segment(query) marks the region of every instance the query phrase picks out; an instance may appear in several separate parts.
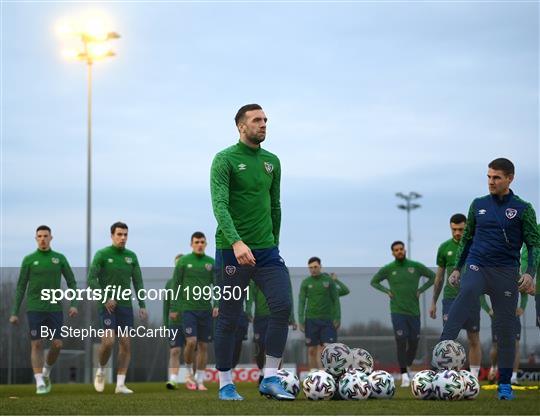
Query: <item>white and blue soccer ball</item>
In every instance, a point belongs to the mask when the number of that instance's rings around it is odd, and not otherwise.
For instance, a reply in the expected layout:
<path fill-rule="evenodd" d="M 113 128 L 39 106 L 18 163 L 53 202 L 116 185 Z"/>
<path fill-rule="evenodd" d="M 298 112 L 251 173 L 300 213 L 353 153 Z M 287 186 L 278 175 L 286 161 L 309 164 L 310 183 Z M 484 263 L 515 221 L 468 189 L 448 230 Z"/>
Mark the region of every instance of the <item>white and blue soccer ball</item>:
<path fill-rule="evenodd" d="M 368 377 L 371 389 L 371 398 L 384 399 L 389 399 L 393 397 L 395 393 L 395 382 L 393 376 L 389 373 L 385 371 L 381 370 L 377 370 L 372 372 Z"/>
<path fill-rule="evenodd" d="M 463 399 L 474 399 L 479 396 L 480 390 L 480 384 L 478 378 L 469 371 L 465 370 L 460 370 L 459 372 L 462 378 L 464 384 L 464 388 Z"/>
<path fill-rule="evenodd" d="M 302 382 L 302 388 L 305 395 L 308 400 L 328 400 L 332 398 L 336 391 L 336 384 L 332 375 L 322 370 L 317 370 L 309 373 L 306 378 Z"/>
<path fill-rule="evenodd" d="M 421 400 L 434 399 L 435 395 L 433 385 L 433 380 L 436 374 L 436 372 L 432 370 L 424 370 L 416 373 L 412 379 L 410 383 L 411 391 L 414 397 Z"/>
<path fill-rule="evenodd" d="M 321 359 L 324 370 L 334 377 L 338 378 L 351 367 L 352 361 L 352 353 L 348 346 L 342 343 L 333 343 L 326 345 L 321 354 Z"/>
<path fill-rule="evenodd" d="M 466 359 L 466 353 L 464 347 L 458 342 L 451 340 L 444 340 L 435 345 L 432 355 L 432 365 L 440 370 L 454 370 L 459 371 L 464 366 Z"/>
<path fill-rule="evenodd" d="M 281 384 L 286 391 L 296 397 L 300 391 L 300 382 L 298 376 L 294 372 L 290 372 L 284 369 L 280 369 L 277 373 L 278 378 L 279 377 Z"/>
<path fill-rule="evenodd" d="M 368 375 L 373 372 L 374 366 L 374 360 L 372 355 L 366 350 L 362 348 L 355 348 L 351 349 L 352 357 L 351 369 L 359 369 L 363 372 Z"/>
<path fill-rule="evenodd" d="M 454 370 L 444 370 L 437 373 L 433 379 L 433 387 L 436 398 L 442 400 L 459 400 L 463 399 L 465 389 L 465 385 L 463 379 L 458 371 Z"/>
<path fill-rule="evenodd" d="M 371 386 L 367 375 L 359 370 L 351 369 L 344 373 L 339 380 L 338 385 L 338 389 L 340 397 L 345 400 L 365 400 L 369 398 L 371 393 Z"/>

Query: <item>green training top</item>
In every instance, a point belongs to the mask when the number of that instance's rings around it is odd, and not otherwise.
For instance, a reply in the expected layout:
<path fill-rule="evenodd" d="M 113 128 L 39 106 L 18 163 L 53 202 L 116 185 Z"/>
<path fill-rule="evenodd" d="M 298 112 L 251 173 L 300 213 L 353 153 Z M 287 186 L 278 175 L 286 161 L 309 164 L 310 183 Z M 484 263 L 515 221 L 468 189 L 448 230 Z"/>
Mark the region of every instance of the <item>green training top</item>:
<path fill-rule="evenodd" d="M 170 278 L 166 283 L 165 288 L 166 290 L 172 290 L 174 294 L 169 294 L 169 291 L 167 293 L 163 300 L 163 325 L 169 327 L 175 327 L 180 326 L 182 322 L 181 318 L 181 314 L 178 314 L 178 318 L 174 320 L 169 317 L 169 315 L 172 309 L 172 305 L 174 301 L 175 293 L 177 288 L 174 284 L 174 278 Z"/>
<path fill-rule="evenodd" d="M 132 307 L 132 299 L 138 298 L 140 308 L 145 308 L 145 301 L 139 298 L 139 290 L 144 289 L 141 271 L 136 254 L 132 251 L 125 248 L 120 248 L 112 245 L 97 251 L 92 261 L 88 277 L 88 285 L 93 289 L 102 289 L 102 297 L 111 297 L 111 292 L 105 293 L 105 288 L 109 285 L 116 285 L 115 299 L 118 306 L 127 307 Z M 118 288 L 124 289 L 131 289 L 131 282 L 136 293 L 132 293 L 128 300 L 122 300 L 119 293 Z M 104 309 L 103 298 L 98 305 L 98 309 Z"/>
<path fill-rule="evenodd" d="M 484 293 L 480 297 L 480 304 L 482 309 L 489 315 L 489 312 L 491 309 L 490 305 L 487 302 L 487 300 Z M 528 295 L 529 294 L 520 292 L 520 299 L 519 308 L 525 310 L 528 302 Z"/>
<path fill-rule="evenodd" d="M 280 196 L 280 183 L 281 171 L 280 162 L 277 156 L 261 148 L 253 149 L 240 142 L 219 152 L 214 158 L 211 169 L 210 181 L 213 210 L 218 224 L 216 234 L 216 249 L 229 249 L 233 243 L 241 240 L 252 249 L 260 249 L 271 248 L 278 245 L 281 219 Z"/>
<path fill-rule="evenodd" d="M 301 284 L 299 296 L 298 315 L 300 324 L 304 324 L 306 319 L 340 320 L 341 313 L 340 308 L 338 292 L 336 284 L 328 274 L 321 274 L 315 277 L 311 276 L 304 279 Z"/>
<path fill-rule="evenodd" d="M 214 263 L 214 259 L 204 254 L 200 255 L 192 253 L 181 257 L 176 264 L 173 276 L 176 285 L 180 285 L 180 295 L 173 305 L 174 311 L 204 311 L 212 309 L 212 288 L 214 284 L 214 275 L 213 271 Z"/>
<path fill-rule="evenodd" d="M 251 281 L 249 287 L 249 298 L 246 298 L 246 306 L 245 310 L 249 318 L 265 317 L 270 316 L 270 310 L 265 297 L 263 293 L 255 283 L 254 281 Z M 292 287 L 290 287 L 291 307 L 291 312 L 289 318 L 289 324 L 293 324 L 295 322 L 294 313 L 294 304 L 292 294 Z M 253 306 L 255 311 L 253 313 Z"/>
<path fill-rule="evenodd" d="M 371 280 L 371 285 L 375 288 L 385 293 L 392 292 L 393 296 L 390 300 L 391 313 L 396 313 L 416 316 L 420 316 L 419 301 L 419 297 L 417 297 L 417 290 L 421 293 L 425 291 L 434 284 L 435 273 L 421 263 L 407 259 L 400 261 L 396 260 L 380 269 Z M 429 278 L 419 289 L 418 287 L 421 276 Z M 379 283 L 384 280 L 388 280 L 389 289 Z"/>
<path fill-rule="evenodd" d="M 61 276 L 65 278 L 68 288 L 76 290 L 76 283 L 74 275 L 70 266 L 65 256 L 60 253 L 50 250 L 43 251 L 38 249 L 34 252 L 23 258 L 16 289 L 15 300 L 12 311 L 12 315 L 18 315 L 22 301 L 27 290 L 27 311 L 44 312 L 49 312 L 62 311 L 62 304 L 58 303 L 54 304 L 49 301 L 42 300 L 41 289 L 61 289 Z M 75 308 L 78 303 L 74 299 L 70 305 Z"/>
<path fill-rule="evenodd" d="M 448 277 L 452 272 L 457 260 L 457 251 L 460 243 L 452 238 L 440 244 L 437 254 L 437 258 L 436 260 L 437 266 L 441 267 L 445 269 L 444 276 L 444 280 L 443 299 L 454 299 L 457 297 L 459 289 L 451 286 L 448 281 Z"/>
<path fill-rule="evenodd" d="M 523 275 L 526 271 L 528 266 L 528 252 L 526 246 L 527 245 L 523 245 L 521 255 L 521 272 Z M 540 287 L 539 283 L 540 275 L 540 255 L 535 258 L 537 264 L 536 265 L 536 270 L 535 268 L 536 274 L 536 295 L 540 295 Z M 537 225 L 538 231 L 540 234 L 540 224 Z"/>

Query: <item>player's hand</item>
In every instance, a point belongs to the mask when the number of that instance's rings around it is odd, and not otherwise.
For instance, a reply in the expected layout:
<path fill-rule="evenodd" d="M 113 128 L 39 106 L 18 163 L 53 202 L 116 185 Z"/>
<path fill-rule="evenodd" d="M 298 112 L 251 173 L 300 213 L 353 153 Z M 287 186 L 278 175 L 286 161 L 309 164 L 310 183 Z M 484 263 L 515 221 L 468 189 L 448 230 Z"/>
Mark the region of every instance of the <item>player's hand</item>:
<path fill-rule="evenodd" d="M 524 311 L 525 310 L 519 307 L 516 310 L 516 316 L 519 317 L 523 315 Z"/>
<path fill-rule="evenodd" d="M 335 320 L 334 319 L 333 324 L 336 330 L 339 329 L 340 325 L 340 321 L 339 320 Z"/>
<path fill-rule="evenodd" d="M 394 297 L 393 293 L 390 291 L 387 292 L 387 293 L 390 299 L 393 299 Z"/>
<path fill-rule="evenodd" d="M 78 314 L 78 309 L 75 307 L 70 307 L 68 311 L 68 316 L 72 318 L 77 316 Z"/>
<path fill-rule="evenodd" d="M 19 322 L 18 317 L 19 316 L 14 315 L 11 315 L 9 319 L 9 322 L 14 325 L 18 325 Z"/>
<path fill-rule="evenodd" d="M 337 275 L 333 272 L 331 273 L 330 274 L 330 278 L 331 276 L 332 280 L 336 281 L 338 279 Z"/>
<path fill-rule="evenodd" d="M 169 318 L 172 320 L 177 320 L 179 316 L 179 313 L 177 312 L 170 312 L 169 314 Z"/>
<path fill-rule="evenodd" d="M 212 309 L 212 317 L 215 318 L 219 315 L 219 308 L 216 307 Z"/>
<path fill-rule="evenodd" d="M 527 293 L 527 294 L 531 295 L 535 295 L 536 293 L 536 285 L 534 282 L 530 289 Z"/>
<path fill-rule="evenodd" d="M 529 292 L 534 286 L 534 281 L 531 275 L 527 273 L 526 273 L 524 274 L 523 274 L 518 282 L 519 284 L 518 291 L 523 292 L 529 293 Z"/>
<path fill-rule="evenodd" d="M 432 303 L 432 304 L 429 310 L 429 314 L 432 319 L 436 319 L 437 317 L 437 308 L 435 303 Z"/>
<path fill-rule="evenodd" d="M 148 318 L 148 314 L 146 308 L 140 308 L 139 311 L 139 318 L 142 320 L 146 320 Z"/>
<path fill-rule="evenodd" d="M 104 306 L 108 313 L 111 314 L 113 313 L 115 309 L 117 304 L 115 300 L 111 299 L 109 299 L 105 304 Z"/>
<path fill-rule="evenodd" d="M 493 309 L 491 309 L 488 311 L 488 315 L 491 317 L 493 317 L 494 313 Z"/>
<path fill-rule="evenodd" d="M 242 241 L 237 241 L 232 245 L 235 257 L 240 265 L 247 266 L 255 266 L 256 261 L 250 248 Z"/>
<path fill-rule="evenodd" d="M 448 278 L 448 281 L 451 286 L 455 288 L 459 287 L 460 283 L 460 275 L 461 275 L 459 270 L 456 270 L 452 272 Z"/>
<path fill-rule="evenodd" d="M 298 325 L 300 331 L 303 332 L 305 332 L 305 325 L 301 324 Z"/>

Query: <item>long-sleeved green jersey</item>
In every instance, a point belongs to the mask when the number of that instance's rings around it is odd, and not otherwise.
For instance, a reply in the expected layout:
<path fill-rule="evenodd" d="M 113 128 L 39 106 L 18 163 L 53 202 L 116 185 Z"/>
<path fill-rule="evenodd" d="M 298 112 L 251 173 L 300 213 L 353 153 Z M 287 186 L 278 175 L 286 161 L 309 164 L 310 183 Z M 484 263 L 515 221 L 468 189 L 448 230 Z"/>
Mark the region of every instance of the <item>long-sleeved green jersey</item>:
<path fill-rule="evenodd" d="M 199 255 L 194 253 L 190 253 L 181 257 L 176 264 L 173 277 L 175 284 L 180 286 L 180 295 L 173 305 L 174 311 L 203 311 L 212 309 L 212 304 L 213 294 L 212 289 L 214 282 L 214 275 L 213 271 L 214 265 L 214 259 L 204 254 Z"/>
<path fill-rule="evenodd" d="M 528 268 L 528 251 L 526 245 L 522 246 L 521 259 L 521 272 L 522 274 L 526 272 Z M 536 278 L 536 294 L 539 295 L 540 293 L 540 287 L 539 283 L 540 275 L 540 254 L 535 255 L 536 266 L 535 264 Z M 540 224 L 537 225 L 539 235 L 540 233 Z"/>
<path fill-rule="evenodd" d="M 452 272 L 457 260 L 457 253 L 460 243 L 452 238 L 440 244 L 437 254 L 436 265 L 445 269 L 444 276 L 444 280 L 443 299 L 454 299 L 457 297 L 459 289 L 454 287 L 449 284 L 448 279 L 449 276 Z"/>
<path fill-rule="evenodd" d="M 12 315 L 18 315 L 25 293 L 27 293 L 27 311 L 45 312 L 62 311 L 62 307 L 61 303 L 52 303 L 48 300 L 42 300 L 42 295 L 41 291 L 44 289 L 61 289 L 61 276 L 65 278 L 68 288 L 76 290 L 76 283 L 74 275 L 70 266 L 65 256 L 60 253 L 50 250 L 43 251 L 39 249 L 23 258 L 16 289 L 15 300 L 12 311 Z M 74 307 L 78 304 L 74 299 L 70 305 Z"/>
<path fill-rule="evenodd" d="M 133 296 L 137 297 L 140 308 L 145 308 L 145 304 L 144 300 L 139 298 L 139 291 L 144 289 L 141 270 L 136 254 L 132 251 L 125 248 L 120 248 L 112 245 L 97 251 L 92 261 L 88 277 L 88 285 L 93 289 L 101 289 L 103 297 L 111 298 L 111 292 L 105 294 L 105 288 L 110 285 L 123 290 L 130 289 L 132 282 L 135 292 L 127 300 L 121 298 L 118 290 L 114 295 L 114 298 L 119 306 L 128 307 L 132 307 L 132 300 Z M 97 306 L 102 310 L 104 306 L 101 301 Z"/>
<path fill-rule="evenodd" d="M 393 296 L 390 300 L 390 304 L 391 312 L 416 316 L 420 316 L 419 299 L 416 292 L 422 293 L 434 284 L 435 273 L 421 263 L 407 259 L 402 261 L 396 260 L 380 269 L 371 280 L 371 285 L 375 288 L 385 293 L 392 292 Z M 419 282 L 421 277 L 427 277 L 428 281 L 418 288 Z M 389 288 L 379 284 L 386 279 L 389 284 Z"/>
<path fill-rule="evenodd" d="M 165 288 L 167 290 L 169 290 L 163 300 L 163 325 L 169 327 L 173 327 L 180 326 L 182 322 L 181 318 L 181 314 L 178 314 L 178 318 L 174 320 L 170 318 L 169 314 L 172 312 L 172 305 L 174 301 L 173 297 L 177 294 L 176 293 L 177 288 L 175 284 L 174 278 L 172 278 L 167 281 Z M 172 294 L 169 293 L 172 291 Z"/>
<path fill-rule="evenodd" d="M 246 312 L 249 317 L 263 317 L 270 316 L 270 310 L 265 297 L 262 291 L 257 286 L 254 281 L 251 280 L 249 290 L 249 298 L 246 298 Z M 294 304 L 292 294 L 292 287 L 290 287 L 291 307 L 291 312 L 289 318 L 289 323 L 291 324 L 295 322 L 294 311 Z"/>
<path fill-rule="evenodd" d="M 310 276 L 304 279 L 301 284 L 299 296 L 298 315 L 299 323 L 304 324 L 306 319 L 313 319 L 340 320 L 341 315 L 338 291 L 336 284 L 328 274 L 321 274 L 317 276 Z"/>
<path fill-rule="evenodd" d="M 277 156 L 261 148 L 253 149 L 241 142 L 227 148 L 216 155 L 212 164 L 210 181 L 213 210 L 218 224 L 216 234 L 216 249 L 229 249 L 233 243 L 241 240 L 252 249 L 264 249 L 273 247 L 278 245 L 281 219 L 280 196 L 280 185 L 281 171 L 280 162 Z"/>

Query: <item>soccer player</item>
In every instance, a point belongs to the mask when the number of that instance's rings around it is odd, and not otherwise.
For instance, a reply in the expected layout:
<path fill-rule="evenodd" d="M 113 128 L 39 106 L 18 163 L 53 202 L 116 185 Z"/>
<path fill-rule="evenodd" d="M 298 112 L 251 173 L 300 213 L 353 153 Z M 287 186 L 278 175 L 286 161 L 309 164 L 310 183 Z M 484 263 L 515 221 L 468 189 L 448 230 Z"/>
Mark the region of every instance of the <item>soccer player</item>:
<path fill-rule="evenodd" d="M 12 324 L 17 325 L 19 321 L 18 315 L 23 298 L 27 292 L 27 317 L 29 325 L 31 342 L 31 361 L 36 383 L 36 394 L 46 394 L 50 392 L 52 387 L 50 376 L 51 369 L 56 361 L 63 346 L 61 331 L 63 323 L 62 303 L 53 303 L 42 299 L 42 289 L 55 290 L 61 289 L 61 279 L 63 275 L 69 289 L 76 290 L 76 281 L 70 265 L 64 255 L 51 249 L 50 243 L 53 238 L 50 227 L 41 224 L 36 230 L 35 239 L 37 243 L 37 250 L 23 258 L 16 289 L 15 300 L 9 321 Z M 46 360 L 44 360 L 43 337 L 41 333 L 42 327 L 46 327 L 49 337 L 52 333 L 52 342 Z M 71 302 L 68 313 L 69 317 L 75 317 L 78 313 L 76 300 Z"/>
<path fill-rule="evenodd" d="M 401 375 L 401 387 L 409 387 L 410 381 L 409 368 L 412 364 L 415 357 L 420 337 L 420 319 L 419 298 L 421 294 L 434 284 L 435 273 L 421 263 L 406 258 L 406 251 L 404 243 L 400 241 L 396 241 L 391 244 L 391 248 L 395 261 L 386 265 L 375 274 L 371 281 L 371 285 L 378 290 L 387 294 L 390 299 L 391 318 L 394 330 L 397 349 L 397 354 Z M 418 288 L 421 276 L 429 279 L 422 286 Z M 380 284 L 383 280 L 388 280 L 389 288 Z"/>
<path fill-rule="evenodd" d="M 208 345 L 212 340 L 213 326 L 213 317 L 217 316 L 218 312 L 217 308 L 213 309 L 212 302 L 212 297 L 214 278 L 214 259 L 205 254 L 207 243 L 205 235 L 201 232 L 194 232 L 191 237 L 192 253 L 182 256 L 176 264 L 174 275 L 175 287 L 180 286 L 180 295 L 174 306 L 174 311 L 181 314 L 186 344 L 184 351 L 184 359 L 187 372 L 186 381 L 186 389 L 191 390 L 197 390 L 206 391 L 207 389 L 204 385 L 205 370 L 207 365 Z M 196 362 L 196 375 L 193 374 L 193 366 Z"/>
<path fill-rule="evenodd" d="M 442 316 L 444 325 L 446 322 L 450 308 L 459 290 L 448 284 L 444 277 L 450 275 L 456 262 L 457 250 L 465 228 L 466 222 L 466 216 L 460 213 L 453 215 L 450 219 L 450 226 L 452 238 L 442 243 L 439 247 L 436 260 L 438 268 L 436 274 L 434 285 L 432 304 L 429 311 L 430 317 L 436 320 L 437 307 L 436 305 L 443 286 L 444 280 L 443 307 Z M 478 302 L 477 308 L 462 326 L 467 332 L 469 347 L 469 360 L 471 373 L 477 377 L 479 373 L 481 361 L 481 347 L 479 335 L 480 323 L 480 302 Z"/>
<path fill-rule="evenodd" d="M 128 236 L 128 226 L 121 222 L 116 222 L 110 228 L 112 245 L 97 251 L 92 261 L 88 277 L 89 288 L 101 290 L 103 298 L 98 304 L 98 310 L 102 327 L 106 330 L 106 334 L 101 337 L 101 343 L 98 354 L 98 366 L 94 381 L 94 386 L 97 392 L 103 392 L 105 388 L 105 367 L 108 362 L 117 337 L 119 344 L 117 363 L 117 380 L 115 393 L 130 394 L 134 392 L 125 386 L 125 380 L 131 354 L 131 347 L 130 338 L 126 336 L 117 336 L 118 329 L 122 328 L 126 330 L 134 326 L 134 318 L 132 306 L 132 295 L 125 297 L 121 293 L 131 288 L 132 282 L 139 305 L 139 318 L 143 320 L 147 318 L 145 303 L 140 297 L 140 291 L 144 289 L 141 271 L 136 254 L 126 248 Z"/>
<path fill-rule="evenodd" d="M 520 292 L 520 304 L 516 310 L 515 339 L 515 354 L 511 379 L 511 385 L 519 385 L 519 382 L 517 378 L 517 372 L 519 368 L 520 356 L 519 349 L 521 333 L 521 323 L 520 318 L 523 314 L 527 304 L 528 298 L 528 294 Z M 494 314 L 493 310 L 487 302 L 485 295 L 481 295 L 481 305 L 483 310 L 488 314 L 491 319 L 491 324 L 492 344 L 490 352 L 490 358 L 491 366 L 488 375 L 488 381 L 493 384 L 495 380 L 497 372 L 498 347 L 497 340 L 497 336 L 495 332 L 493 316 Z"/>
<path fill-rule="evenodd" d="M 337 330 L 340 326 L 341 312 L 339 299 L 340 295 L 345 295 L 349 293 L 348 288 L 338 280 L 335 274 L 330 275 L 322 273 L 320 257 L 311 257 L 308 261 L 310 276 L 304 279 L 300 286 L 298 312 L 300 331 L 305 332 L 306 342 L 308 349 L 308 366 L 312 369 L 318 369 L 322 367 L 321 360 L 321 352 L 326 344 L 337 342 Z"/>
<path fill-rule="evenodd" d="M 507 400 L 514 398 L 510 382 L 515 354 L 515 316 L 518 299 L 518 292 L 529 292 L 533 289 L 534 259 L 533 247 L 540 248 L 540 235 L 537 229 L 535 212 L 531 204 L 517 197 L 510 188 L 515 169 L 513 163 L 505 158 L 498 158 L 489 163 L 487 176 L 488 180 L 489 194 L 473 200 L 468 215 L 466 228 L 458 249 L 457 262 L 448 281 L 455 286 L 459 285 L 461 275 L 460 271 L 465 264 L 465 270 L 459 292 L 449 312 L 448 319 L 441 336 L 441 340 L 454 340 L 473 309 L 479 296 L 485 293 L 489 295 L 494 313 L 494 325 L 498 346 L 498 360 L 499 376 L 498 399 Z M 520 250 L 524 242 L 527 246 L 529 257 L 526 273 L 521 276 L 519 270 Z"/>
<path fill-rule="evenodd" d="M 256 363 L 260 371 L 259 385 L 263 377 L 263 370 L 265 363 L 265 352 L 266 336 L 270 314 L 270 310 L 263 293 L 258 288 L 254 282 L 250 282 L 250 288 L 249 299 L 246 304 L 247 316 L 253 323 L 253 338 L 255 358 Z M 294 308 L 291 308 L 291 312 L 289 318 L 289 324 L 294 331 L 298 328 L 294 317 Z M 290 290 L 291 300 L 291 305 L 294 305 L 292 298 L 292 286 Z"/>
<path fill-rule="evenodd" d="M 167 295 L 163 301 L 163 325 L 169 328 L 177 331 L 175 336 L 171 336 L 169 343 L 170 348 L 169 353 L 169 377 L 166 385 L 167 389 L 173 390 L 177 388 L 177 383 L 180 381 L 178 376 L 180 364 L 180 358 L 181 350 L 185 343 L 185 339 L 183 331 L 180 313 L 172 311 L 172 304 L 178 288 L 175 286 L 174 277 L 173 277 L 167 281 L 165 288 L 167 291 Z M 175 257 L 175 266 L 182 255 L 182 254 L 180 254 Z"/>
<path fill-rule="evenodd" d="M 220 383 L 219 398 L 223 400 L 242 400 L 233 383 L 231 370 L 234 345 L 234 335 L 243 306 L 243 301 L 250 279 L 254 280 L 264 294 L 271 312 L 266 339 L 266 364 L 264 370 L 264 378 L 259 387 L 261 394 L 282 400 L 295 400 L 294 396 L 284 390 L 277 375 L 277 370 L 286 344 L 291 303 L 289 295 L 289 274 L 278 248 L 281 219 L 280 192 L 281 166 L 277 156 L 260 147 L 266 136 L 267 117 L 259 104 L 251 104 L 240 107 L 234 120 L 240 135 L 239 142 L 218 153 L 212 162 L 211 175 L 211 193 L 214 213 L 218 224 L 216 235 L 216 267 L 219 286 L 222 293 L 215 333 L 215 354 Z"/>

